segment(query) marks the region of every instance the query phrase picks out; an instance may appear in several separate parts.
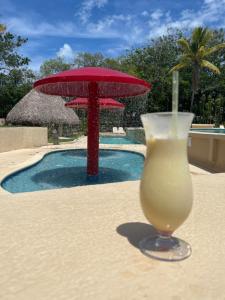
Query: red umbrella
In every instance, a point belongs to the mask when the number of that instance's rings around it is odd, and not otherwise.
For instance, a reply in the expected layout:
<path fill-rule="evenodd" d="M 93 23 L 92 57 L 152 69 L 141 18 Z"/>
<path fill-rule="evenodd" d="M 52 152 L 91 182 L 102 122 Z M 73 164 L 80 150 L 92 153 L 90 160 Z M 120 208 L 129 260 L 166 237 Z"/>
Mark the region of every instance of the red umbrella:
<path fill-rule="evenodd" d="M 99 134 L 99 98 L 111 97 L 118 98 L 140 95 L 146 93 L 150 90 L 151 85 L 143 80 L 137 78 L 128 74 L 109 69 L 97 67 L 88 67 L 84 68 L 70 70 L 58 73 L 39 80 L 34 83 L 34 87 L 41 92 L 45 94 L 67 96 L 86 97 L 89 99 L 88 110 L 88 144 L 87 171 L 88 175 L 97 175 L 98 173 Z"/>
<path fill-rule="evenodd" d="M 118 109 L 123 110 L 125 107 L 125 105 L 111 98 L 100 98 L 99 101 L 99 106 L 100 110 L 103 109 Z M 65 106 L 70 108 L 81 109 L 87 109 L 88 107 L 88 98 L 76 98 L 66 103 Z"/>

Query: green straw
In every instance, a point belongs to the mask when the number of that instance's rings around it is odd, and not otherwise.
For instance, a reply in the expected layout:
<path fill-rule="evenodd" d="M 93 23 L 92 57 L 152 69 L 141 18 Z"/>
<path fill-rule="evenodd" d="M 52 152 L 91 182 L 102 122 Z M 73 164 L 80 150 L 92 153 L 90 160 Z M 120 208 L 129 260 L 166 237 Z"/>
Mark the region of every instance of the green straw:
<path fill-rule="evenodd" d="M 172 113 L 173 111 L 172 118 L 172 137 L 177 137 L 177 123 L 178 105 L 179 87 L 179 72 L 177 71 L 173 71 L 173 75 L 172 90 Z"/>

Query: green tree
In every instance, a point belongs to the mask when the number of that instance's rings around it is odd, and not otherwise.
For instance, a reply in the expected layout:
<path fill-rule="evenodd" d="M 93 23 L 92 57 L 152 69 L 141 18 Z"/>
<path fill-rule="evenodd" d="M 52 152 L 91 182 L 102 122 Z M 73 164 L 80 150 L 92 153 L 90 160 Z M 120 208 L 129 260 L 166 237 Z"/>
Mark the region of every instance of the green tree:
<path fill-rule="evenodd" d="M 185 68 L 191 68 L 192 72 L 192 92 L 190 110 L 193 111 L 193 104 L 195 95 L 198 90 L 199 86 L 200 78 L 200 71 L 203 67 L 214 73 L 220 74 L 219 68 L 209 61 L 206 58 L 221 49 L 225 48 L 225 43 L 218 44 L 213 46 L 209 46 L 211 41 L 213 37 L 213 32 L 206 28 L 198 27 L 193 30 L 190 40 L 183 38 L 179 39 L 177 42 L 180 47 L 182 51 L 182 55 L 179 58 L 179 63 L 173 67 L 170 71 L 171 72 L 175 70 L 179 70 Z"/>
<path fill-rule="evenodd" d="M 7 75 L 3 74 L 0 74 L 0 117 L 6 117 L 7 114 L 17 102 L 27 94 L 32 88 L 33 81 L 35 80 L 35 77 L 32 71 L 28 69 L 20 69 L 16 68 L 18 69 L 12 69 Z"/>
<path fill-rule="evenodd" d="M 104 67 L 116 70 L 122 70 L 122 66 L 121 63 L 120 58 L 104 58 L 104 61 L 102 65 Z"/>
<path fill-rule="evenodd" d="M 92 54 L 87 52 L 80 52 L 82 53 L 78 53 L 74 60 L 74 65 L 79 68 L 82 67 L 98 67 L 103 66 L 104 62 L 104 56 L 100 53 L 96 53 Z"/>
<path fill-rule="evenodd" d="M 120 70 L 122 69 L 120 58 L 113 58 L 105 57 L 103 54 L 99 53 L 94 53 L 94 54 L 86 52 L 80 52 L 82 53 L 78 53 L 74 60 L 74 65 L 79 68 L 82 67 L 103 67 Z"/>
<path fill-rule="evenodd" d="M 214 118 L 215 127 L 219 127 L 223 120 L 223 112 L 225 111 L 223 111 L 225 107 L 225 99 L 220 95 L 215 99 L 214 103 L 215 101 Z"/>
<path fill-rule="evenodd" d="M 147 104 L 145 107 L 145 112 L 167 111 L 171 109 L 171 91 L 172 87 L 171 82 L 171 76 L 168 75 L 169 71 L 175 63 L 179 52 L 176 43 L 177 39 L 182 37 L 182 33 L 177 30 L 168 30 L 167 34 L 149 41 L 149 43 L 144 46 L 133 50 L 129 52 L 121 59 L 121 63 L 123 70 L 147 81 L 152 84 L 152 89 L 149 94 Z M 181 90 L 185 89 L 185 93 L 180 93 L 181 99 L 179 100 L 183 110 L 187 109 L 186 99 L 188 90 L 186 88 L 189 77 L 189 73 L 185 72 L 180 77 L 180 86 Z"/>
<path fill-rule="evenodd" d="M 17 37 L 12 34 L 12 33 L 8 32 L 4 32 L 4 33 L 0 35 L 0 72 L 4 72 L 5 74 L 11 70 L 15 68 L 19 68 L 23 66 L 28 64 L 30 60 L 26 57 L 21 56 L 17 53 L 17 49 L 27 42 L 27 39 L 25 39 L 19 36 Z"/>
<path fill-rule="evenodd" d="M 16 36 L 9 32 L 5 31 L 0 34 L 0 117 L 5 117 L 10 109 L 32 88 L 32 83 L 34 79 L 34 75 L 32 71 L 26 68 L 29 62 L 29 58 L 19 55 L 17 51 L 28 40 L 18 36 Z"/>
<path fill-rule="evenodd" d="M 68 70 L 72 67 L 71 66 L 70 64 L 65 62 L 61 57 L 57 57 L 57 58 L 50 59 L 45 61 L 40 67 L 40 73 L 41 77 L 44 77 L 53 74 L 63 71 Z"/>

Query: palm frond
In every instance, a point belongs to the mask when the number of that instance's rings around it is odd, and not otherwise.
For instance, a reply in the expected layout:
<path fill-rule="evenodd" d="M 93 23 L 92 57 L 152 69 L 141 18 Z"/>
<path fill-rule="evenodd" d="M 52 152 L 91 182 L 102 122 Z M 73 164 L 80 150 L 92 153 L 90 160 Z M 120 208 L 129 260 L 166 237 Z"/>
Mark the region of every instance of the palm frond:
<path fill-rule="evenodd" d="M 190 65 L 184 62 L 182 63 L 180 63 L 174 66 L 169 72 L 169 74 L 173 72 L 174 71 L 181 70 L 179 69 L 185 68 L 189 66 Z"/>
<path fill-rule="evenodd" d="M 189 53 L 191 51 L 189 43 L 186 39 L 182 38 L 178 40 L 177 43 L 186 53 Z"/>
<path fill-rule="evenodd" d="M 201 46 L 198 51 L 196 55 L 197 60 L 201 60 L 205 55 L 205 53 L 207 49 L 203 46 Z"/>
<path fill-rule="evenodd" d="M 218 67 L 217 67 L 213 64 L 206 60 L 202 60 L 201 63 L 201 67 L 207 68 L 208 69 L 213 72 L 217 74 L 220 74 L 220 71 Z"/>
<path fill-rule="evenodd" d="M 203 28 L 201 27 L 197 27 L 193 30 L 191 39 L 193 44 L 198 44 L 201 39 Z"/>
<path fill-rule="evenodd" d="M 207 28 L 198 27 L 193 30 L 192 35 L 191 41 L 192 41 L 191 45 L 191 49 L 195 52 L 197 52 L 200 47 L 205 46 L 206 46 L 211 39 L 213 34 L 212 35 L 212 31 Z"/>
<path fill-rule="evenodd" d="M 192 41 L 190 45 L 191 51 L 195 57 L 196 53 L 197 54 L 199 46 L 198 42 L 194 42 Z"/>
<path fill-rule="evenodd" d="M 201 46 L 206 46 L 210 40 L 211 40 L 213 35 L 212 31 L 207 28 L 205 28 L 202 33 L 201 42 L 200 41 Z"/>
<path fill-rule="evenodd" d="M 203 57 L 205 57 L 224 48 L 225 48 L 225 43 L 220 43 L 222 44 L 219 44 L 210 48 L 206 49 L 204 54 Z"/>
<path fill-rule="evenodd" d="M 194 58 L 192 53 L 188 54 L 184 54 L 179 57 L 179 61 L 180 63 L 191 64 L 193 62 L 193 58 Z"/>

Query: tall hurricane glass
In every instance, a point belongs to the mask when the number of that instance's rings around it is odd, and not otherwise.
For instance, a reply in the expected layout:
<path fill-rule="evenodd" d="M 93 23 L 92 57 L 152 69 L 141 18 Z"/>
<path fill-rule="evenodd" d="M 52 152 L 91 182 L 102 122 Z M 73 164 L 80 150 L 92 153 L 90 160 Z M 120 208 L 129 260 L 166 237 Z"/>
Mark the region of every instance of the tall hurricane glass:
<path fill-rule="evenodd" d="M 187 157 L 187 142 L 189 129 L 194 115 L 190 113 L 149 113 L 141 116 L 145 132 L 147 151 L 140 187 L 140 199 L 142 208 L 145 216 L 158 232 L 158 236 L 152 237 L 147 237 L 140 242 L 140 248 L 142 252 L 148 256 L 162 260 L 175 261 L 184 259 L 191 254 L 191 248 L 189 244 L 184 241 L 172 236 L 173 232 L 185 221 L 191 211 L 193 198 L 192 184 Z"/>

